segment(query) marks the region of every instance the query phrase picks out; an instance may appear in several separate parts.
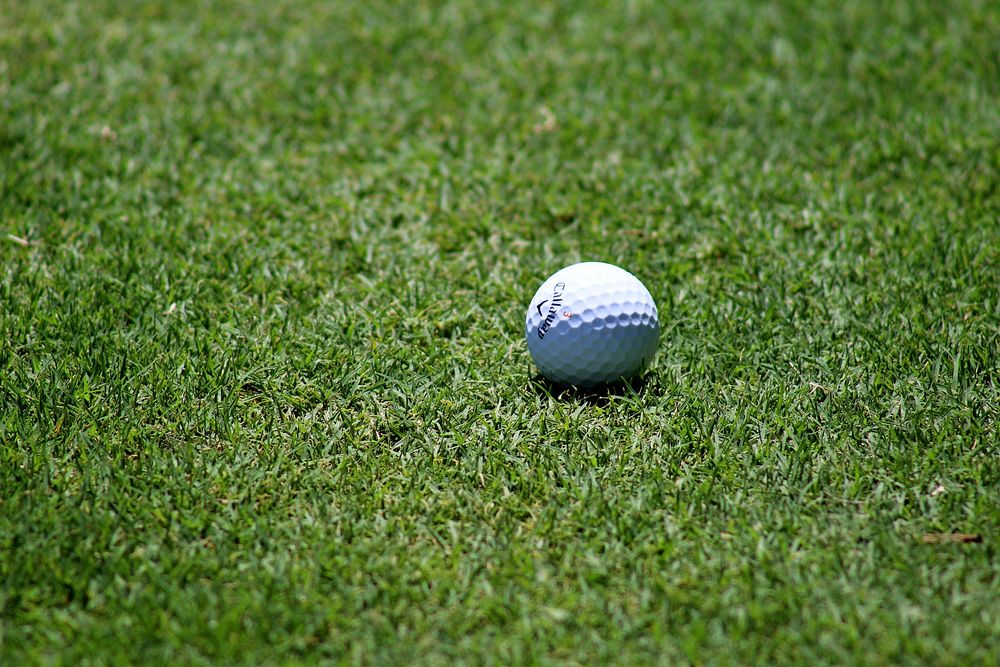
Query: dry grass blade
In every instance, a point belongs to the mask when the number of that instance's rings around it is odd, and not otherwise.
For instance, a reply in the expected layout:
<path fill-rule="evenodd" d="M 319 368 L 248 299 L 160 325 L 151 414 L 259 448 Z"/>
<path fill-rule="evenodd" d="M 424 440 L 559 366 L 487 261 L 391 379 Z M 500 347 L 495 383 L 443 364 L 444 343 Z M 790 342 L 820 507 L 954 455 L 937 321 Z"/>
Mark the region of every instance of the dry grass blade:
<path fill-rule="evenodd" d="M 959 543 L 965 544 L 968 543 L 979 543 L 983 542 L 983 538 L 981 534 L 954 533 L 931 533 L 925 534 L 921 537 L 921 542 L 928 544 Z"/>

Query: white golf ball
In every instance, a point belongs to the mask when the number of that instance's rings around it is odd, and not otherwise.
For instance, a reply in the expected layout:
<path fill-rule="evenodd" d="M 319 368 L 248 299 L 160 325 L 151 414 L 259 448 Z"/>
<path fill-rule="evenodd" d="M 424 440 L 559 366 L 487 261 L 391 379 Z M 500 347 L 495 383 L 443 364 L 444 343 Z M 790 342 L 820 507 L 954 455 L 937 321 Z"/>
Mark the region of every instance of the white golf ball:
<path fill-rule="evenodd" d="M 635 276 L 616 266 L 598 262 L 583 262 L 561 269 L 543 283 L 531 301 L 526 316 L 526 335 L 529 352 L 541 373 L 556 383 L 590 387 L 632 377 L 641 372 L 651 360 L 657 347 L 659 331 L 657 308 L 648 290 Z"/>

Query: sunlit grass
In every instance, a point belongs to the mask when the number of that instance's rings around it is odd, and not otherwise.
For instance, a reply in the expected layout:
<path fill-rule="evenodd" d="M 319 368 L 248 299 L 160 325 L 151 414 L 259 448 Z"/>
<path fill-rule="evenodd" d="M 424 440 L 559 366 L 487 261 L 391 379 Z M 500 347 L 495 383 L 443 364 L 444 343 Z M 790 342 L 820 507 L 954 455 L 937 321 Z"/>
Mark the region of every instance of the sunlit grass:
<path fill-rule="evenodd" d="M 1000 632 L 998 408 L 1000 217 L 1000 12 L 989 3 L 574 3 L 469 2 L 444 3 L 154 2 L 13 2 L 0 9 L 0 540 L 0 663 L 370 662 L 603 664 L 608 662 L 988 664 Z M 604 392 L 562 392 L 537 378 L 522 338 L 524 309 L 538 284 L 559 267 L 585 259 L 613 262 L 640 276 L 659 304 L 663 334 L 658 359 L 642 382 Z M 923 540 L 927 533 L 978 535 L 979 543 Z"/>

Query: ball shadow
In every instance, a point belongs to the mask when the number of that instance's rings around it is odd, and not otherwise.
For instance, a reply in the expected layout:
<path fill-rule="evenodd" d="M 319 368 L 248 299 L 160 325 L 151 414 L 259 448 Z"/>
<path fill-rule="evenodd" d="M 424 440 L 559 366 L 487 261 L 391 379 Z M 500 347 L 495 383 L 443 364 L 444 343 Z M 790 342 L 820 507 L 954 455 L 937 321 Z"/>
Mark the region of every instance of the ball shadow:
<path fill-rule="evenodd" d="M 558 400 L 574 400 L 591 405 L 602 406 L 607 405 L 612 399 L 629 396 L 634 396 L 646 393 L 658 393 L 661 389 L 656 378 L 648 373 L 626 380 L 586 388 L 563 384 L 554 382 L 537 372 L 529 380 L 530 387 L 540 396 L 552 397 Z"/>

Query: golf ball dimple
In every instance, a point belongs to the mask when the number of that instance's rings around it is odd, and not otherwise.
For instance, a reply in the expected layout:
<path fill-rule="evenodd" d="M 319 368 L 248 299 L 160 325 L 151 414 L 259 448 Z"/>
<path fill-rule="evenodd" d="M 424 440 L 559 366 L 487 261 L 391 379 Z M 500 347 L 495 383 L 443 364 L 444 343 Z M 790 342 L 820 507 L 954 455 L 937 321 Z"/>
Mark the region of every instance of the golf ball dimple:
<path fill-rule="evenodd" d="M 657 308 L 648 290 L 635 276 L 616 266 L 598 262 L 583 262 L 561 269 L 543 283 L 531 301 L 526 316 L 526 340 L 531 357 L 542 374 L 556 383 L 590 387 L 636 376 L 649 364 L 657 347 L 659 331 Z"/>

